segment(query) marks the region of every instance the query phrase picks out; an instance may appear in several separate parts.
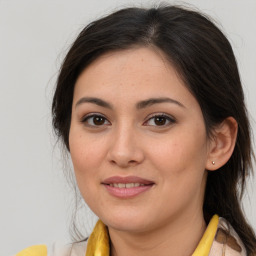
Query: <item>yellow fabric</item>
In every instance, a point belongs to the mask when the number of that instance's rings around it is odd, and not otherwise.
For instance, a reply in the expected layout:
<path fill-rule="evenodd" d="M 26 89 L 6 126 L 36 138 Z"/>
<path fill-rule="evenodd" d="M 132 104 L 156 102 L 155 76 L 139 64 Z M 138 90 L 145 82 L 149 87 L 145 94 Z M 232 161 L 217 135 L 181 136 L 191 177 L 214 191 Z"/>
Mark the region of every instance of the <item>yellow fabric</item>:
<path fill-rule="evenodd" d="M 211 220 L 204 234 L 192 256 L 208 256 L 214 239 L 217 230 L 219 219 L 220 218 L 216 215 L 214 215 Z"/>
<path fill-rule="evenodd" d="M 18 256 L 47 256 L 47 247 L 44 245 L 35 245 L 37 246 L 32 246 L 26 249 L 25 249 L 17 254 L 15 255 Z"/>
<path fill-rule="evenodd" d="M 96 224 L 96 225 L 88 241 L 87 248 L 86 256 L 109 256 L 109 238 L 107 229 L 105 225 L 99 220 Z M 219 217 L 216 215 L 214 215 L 211 220 L 204 234 L 192 256 L 208 256 L 218 227 Z"/>
<path fill-rule="evenodd" d="M 109 237 L 107 228 L 100 219 L 96 224 L 92 233 L 89 238 L 87 246 L 86 255 L 84 256 L 109 256 L 110 247 L 109 246 Z M 204 234 L 192 256 L 208 256 L 218 227 L 219 217 L 216 215 L 214 215 L 211 220 Z M 38 246 L 33 246 L 26 249 L 15 255 L 17 256 L 47 256 L 47 247 L 44 245 L 36 245 Z"/>
<path fill-rule="evenodd" d="M 87 256 L 109 256 L 109 240 L 108 231 L 106 227 L 103 223 L 103 222 L 99 220 L 96 224 L 92 233 L 89 238 L 87 246 L 86 255 Z"/>

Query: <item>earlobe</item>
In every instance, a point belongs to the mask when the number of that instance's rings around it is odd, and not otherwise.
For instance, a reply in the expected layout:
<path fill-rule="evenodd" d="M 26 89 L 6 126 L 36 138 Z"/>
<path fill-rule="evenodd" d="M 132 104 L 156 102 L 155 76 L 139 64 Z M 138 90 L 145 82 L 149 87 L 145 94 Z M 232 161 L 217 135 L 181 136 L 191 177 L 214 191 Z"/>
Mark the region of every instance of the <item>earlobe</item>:
<path fill-rule="evenodd" d="M 213 171 L 218 169 L 227 163 L 231 156 L 234 150 L 236 142 L 238 127 L 237 121 L 232 117 L 228 117 L 220 124 L 215 128 L 214 129 L 213 134 L 214 134 L 209 146 L 209 152 L 206 164 L 206 169 L 210 171 Z"/>

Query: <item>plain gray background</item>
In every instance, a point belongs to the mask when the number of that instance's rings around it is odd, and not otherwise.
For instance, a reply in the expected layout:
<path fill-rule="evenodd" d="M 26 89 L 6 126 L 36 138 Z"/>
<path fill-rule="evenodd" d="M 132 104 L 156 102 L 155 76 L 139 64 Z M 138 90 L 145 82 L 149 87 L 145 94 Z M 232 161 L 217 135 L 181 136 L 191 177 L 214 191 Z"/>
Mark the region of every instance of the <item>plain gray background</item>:
<path fill-rule="evenodd" d="M 0 198 L 1 202 L 0 217 L 0 255 L 10 255 L 30 245 L 41 243 L 49 243 L 56 240 L 69 241 L 68 232 L 68 225 L 71 208 L 72 191 L 67 185 L 62 172 L 63 162 L 59 151 L 52 133 L 50 107 L 57 72 L 62 59 L 74 38 L 85 24 L 92 20 L 121 7 L 130 6 L 134 4 L 146 6 L 160 1 L 98 0 L 75 0 L 71 1 L 63 0 L 54 1 L 46 0 L 42 1 L 30 0 L 0 0 L 0 90 L 1 94 L 0 107 L 1 124 L 0 129 L 0 154 L 1 158 L 0 165 L 1 174 L 0 185 Z M 249 111 L 252 119 L 256 120 L 256 71 L 256 35 L 255 31 L 256 23 L 256 0 L 192 0 L 182 2 L 192 4 L 208 14 L 218 21 L 231 42 L 237 58 Z M 250 180 L 247 194 L 244 201 L 246 215 L 256 230 L 256 188 L 256 178 Z M 86 225 L 89 231 L 95 220 L 90 217 L 91 213 L 87 212 Z M 256 126 L 255 122 L 251 124 L 254 130 Z M 171 3 L 175 1 L 165 1 Z"/>

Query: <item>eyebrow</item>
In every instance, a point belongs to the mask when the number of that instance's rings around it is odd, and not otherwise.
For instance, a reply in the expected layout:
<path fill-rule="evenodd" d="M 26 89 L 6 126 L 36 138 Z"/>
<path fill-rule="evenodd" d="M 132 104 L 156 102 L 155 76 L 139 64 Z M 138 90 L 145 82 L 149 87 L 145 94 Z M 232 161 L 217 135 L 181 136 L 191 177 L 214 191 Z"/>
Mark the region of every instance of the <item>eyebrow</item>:
<path fill-rule="evenodd" d="M 137 109 L 141 109 L 151 106 L 155 104 L 166 103 L 172 103 L 184 108 L 186 107 L 183 104 L 176 100 L 166 97 L 162 98 L 152 98 L 142 101 L 141 101 L 136 104 L 136 107 Z"/>
<path fill-rule="evenodd" d="M 83 103 L 92 103 L 105 108 L 112 109 L 113 109 L 112 105 L 109 103 L 108 103 L 105 101 L 98 98 L 92 97 L 84 97 L 80 99 L 79 99 L 75 106 L 76 107 L 82 104 Z"/>
<path fill-rule="evenodd" d="M 151 106 L 155 104 L 166 103 L 172 103 L 184 108 L 186 107 L 183 104 L 176 100 L 166 97 L 163 98 L 152 98 L 138 102 L 136 105 L 137 110 L 138 109 L 142 109 Z M 76 107 L 82 104 L 83 103 L 92 103 L 105 108 L 112 109 L 113 109 L 113 106 L 109 103 L 101 99 L 93 97 L 84 97 L 80 99 L 79 99 L 75 106 Z"/>

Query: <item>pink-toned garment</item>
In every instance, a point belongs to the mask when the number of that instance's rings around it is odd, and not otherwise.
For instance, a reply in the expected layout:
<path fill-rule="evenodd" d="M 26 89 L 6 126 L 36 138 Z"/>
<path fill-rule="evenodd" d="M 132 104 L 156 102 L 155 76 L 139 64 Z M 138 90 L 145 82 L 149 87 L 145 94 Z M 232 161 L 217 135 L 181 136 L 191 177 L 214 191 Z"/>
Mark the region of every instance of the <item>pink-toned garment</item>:
<path fill-rule="evenodd" d="M 247 256 L 247 254 L 244 246 L 241 240 L 230 224 L 223 218 L 219 218 L 218 226 L 216 234 L 210 250 L 209 256 Z M 87 242 L 80 242 L 82 243 L 78 243 L 74 244 L 61 253 L 57 251 L 58 250 L 51 252 L 54 254 L 49 254 L 49 256 L 85 256 L 86 252 Z M 205 256 L 207 255 L 203 255 L 201 256 Z"/>
<path fill-rule="evenodd" d="M 210 256 L 246 256 L 247 254 L 243 244 L 241 240 L 235 231 L 232 227 L 225 219 L 219 217 L 219 221 L 217 231 L 215 235 L 214 241 L 213 241 L 209 255 Z"/>
<path fill-rule="evenodd" d="M 217 216 L 218 221 L 215 226 L 213 235 L 211 231 L 206 237 L 209 235 L 213 238 L 207 240 L 207 250 L 200 250 L 200 254 L 195 252 L 192 256 L 247 256 L 245 248 L 241 240 L 235 231 L 227 221 L 223 218 L 218 218 Z M 47 247 L 47 252 L 36 252 L 29 248 L 28 247 L 29 256 L 84 256 L 88 255 L 88 251 L 86 255 L 86 252 L 88 243 L 85 241 L 71 244 L 63 246 L 56 244 L 53 246 Z M 16 255 L 21 256 L 28 256 L 27 251 L 26 250 Z M 103 255 L 109 256 L 108 252 Z M 105 243 L 109 243 L 108 239 Z M 95 256 L 94 254 L 89 256 Z M 210 252 L 208 251 L 211 247 Z"/>

